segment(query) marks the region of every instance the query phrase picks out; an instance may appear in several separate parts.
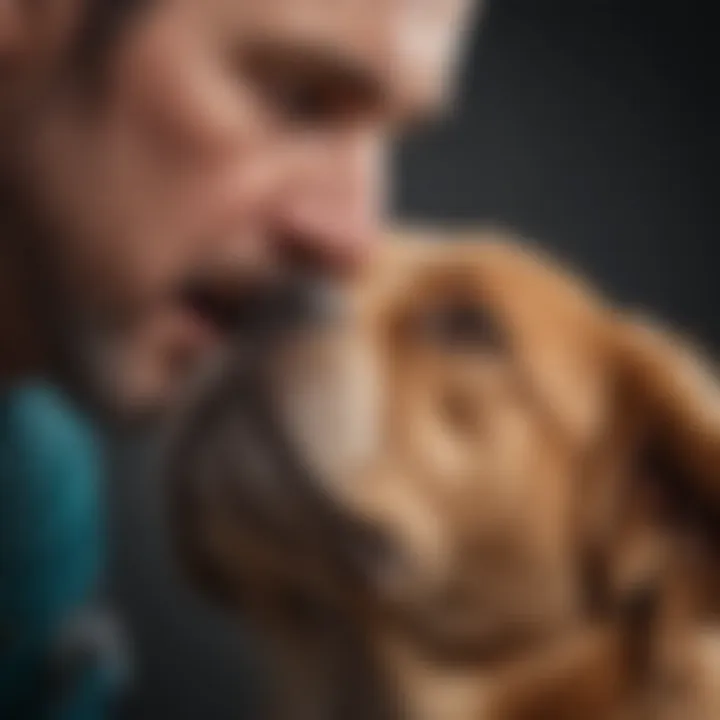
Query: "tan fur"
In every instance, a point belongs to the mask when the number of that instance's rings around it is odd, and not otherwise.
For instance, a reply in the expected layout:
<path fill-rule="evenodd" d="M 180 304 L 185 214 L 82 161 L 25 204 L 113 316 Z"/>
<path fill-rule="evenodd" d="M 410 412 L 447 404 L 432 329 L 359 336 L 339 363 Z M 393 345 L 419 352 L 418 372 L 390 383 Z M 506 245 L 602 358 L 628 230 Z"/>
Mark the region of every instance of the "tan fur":
<path fill-rule="evenodd" d="M 717 608 L 720 499 L 720 384 L 685 342 L 619 312 L 564 267 L 494 232 L 451 237 L 438 231 L 442 242 L 426 242 L 413 231 L 389 242 L 369 270 L 346 289 L 347 322 L 278 339 L 258 369 L 231 365 L 199 399 L 175 448 L 174 507 L 181 552 L 202 586 L 236 611 L 254 616 L 284 675 L 282 718 L 334 719 L 402 717 L 412 720 L 704 720 L 720 717 L 716 697 L 720 671 L 714 625 Z M 457 303 L 489 323 L 486 345 L 455 348 L 432 336 L 433 323 Z M 257 417 L 236 389 L 247 377 L 267 401 L 282 435 L 295 452 L 291 463 L 277 467 L 280 448 L 257 430 Z"/>

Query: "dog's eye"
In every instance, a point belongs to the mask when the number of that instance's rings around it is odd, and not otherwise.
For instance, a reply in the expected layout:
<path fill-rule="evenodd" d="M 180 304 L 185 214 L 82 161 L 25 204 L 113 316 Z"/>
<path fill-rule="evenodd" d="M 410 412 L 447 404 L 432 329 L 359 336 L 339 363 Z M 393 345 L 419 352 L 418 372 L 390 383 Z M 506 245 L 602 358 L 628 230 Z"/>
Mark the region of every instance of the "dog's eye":
<path fill-rule="evenodd" d="M 434 307 L 424 313 L 417 324 L 417 329 L 422 340 L 448 349 L 461 350 L 499 350 L 503 345 L 503 335 L 495 319 L 483 308 L 469 301 L 457 301 L 443 305 Z"/>

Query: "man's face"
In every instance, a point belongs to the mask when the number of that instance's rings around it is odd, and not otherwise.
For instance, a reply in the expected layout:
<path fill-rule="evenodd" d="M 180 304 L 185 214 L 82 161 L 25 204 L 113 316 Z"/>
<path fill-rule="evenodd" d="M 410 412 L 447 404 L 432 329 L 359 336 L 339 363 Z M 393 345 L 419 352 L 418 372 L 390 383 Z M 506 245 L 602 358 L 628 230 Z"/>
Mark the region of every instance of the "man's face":
<path fill-rule="evenodd" d="M 216 310 L 225 292 L 301 263 L 326 272 L 356 267 L 372 243 L 384 201 L 385 148 L 392 135 L 407 122 L 435 112 L 444 105 L 468 8 L 468 0 L 157 0 L 132 16 L 112 49 L 98 95 L 90 97 L 57 79 L 26 115 L 17 154 L 25 193 L 43 222 L 41 256 L 46 267 L 42 282 L 49 323 L 62 330 L 62 346 L 73 349 L 71 363 L 94 395 L 117 412 L 145 410 L 165 405 L 198 361 L 222 339 Z"/>

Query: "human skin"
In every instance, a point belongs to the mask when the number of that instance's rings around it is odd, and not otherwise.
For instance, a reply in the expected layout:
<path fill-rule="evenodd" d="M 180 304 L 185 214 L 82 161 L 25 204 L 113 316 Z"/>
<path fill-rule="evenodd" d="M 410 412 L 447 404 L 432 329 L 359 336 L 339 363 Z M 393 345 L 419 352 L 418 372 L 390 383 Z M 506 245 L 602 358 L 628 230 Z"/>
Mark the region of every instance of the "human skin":
<path fill-rule="evenodd" d="M 408 123 L 430 119 L 452 102 L 452 79 L 472 4 L 467 0 L 262 0 L 156 0 L 144 3 L 127 17 L 99 56 L 78 67 L 76 49 L 88 14 L 100 0 L 57 0 L 35 3 L 10 0 L 0 10 L 0 128 L 4 140 L 0 156 L 0 219 L 0 334 L 9 348 L 0 362 L 0 379 L 36 373 L 65 382 L 81 397 L 119 417 L 167 407 L 198 363 L 222 343 L 225 329 L 187 300 L 188 285 L 241 287 L 245 282 L 292 270 L 298 259 L 320 273 L 350 273 L 362 265 L 377 237 L 387 193 L 387 147 Z"/>

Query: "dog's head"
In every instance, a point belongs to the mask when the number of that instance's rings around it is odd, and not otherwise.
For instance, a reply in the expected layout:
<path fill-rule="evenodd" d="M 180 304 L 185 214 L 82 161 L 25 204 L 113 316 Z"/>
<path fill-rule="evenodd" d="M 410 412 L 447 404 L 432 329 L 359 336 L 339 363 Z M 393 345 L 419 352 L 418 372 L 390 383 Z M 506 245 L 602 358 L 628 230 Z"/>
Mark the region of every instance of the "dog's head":
<path fill-rule="evenodd" d="M 534 253 L 487 236 L 431 242 L 407 238 L 388 243 L 368 272 L 339 291 L 309 285 L 256 309 L 253 341 L 243 345 L 194 402 L 172 453 L 174 522 L 183 555 L 202 583 L 231 601 L 284 590 L 315 594 L 402 622 L 437 643 L 505 642 L 520 634 L 548 631 L 592 612 L 610 610 L 639 590 L 662 585 L 680 567 L 699 595 L 709 596 L 711 577 L 698 567 L 719 545 L 713 524 L 720 505 L 720 389 L 691 352 L 665 334 L 615 312 L 578 280 Z"/>

